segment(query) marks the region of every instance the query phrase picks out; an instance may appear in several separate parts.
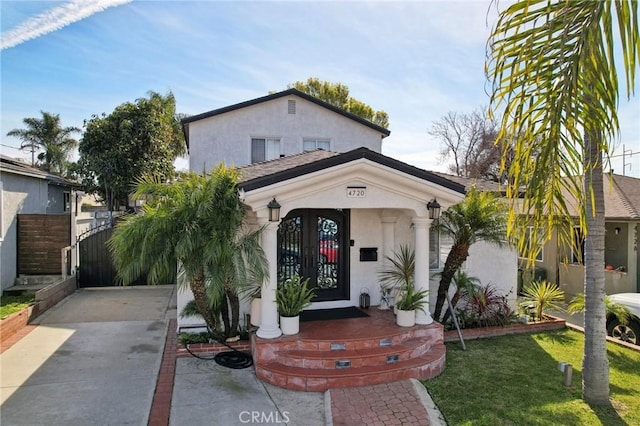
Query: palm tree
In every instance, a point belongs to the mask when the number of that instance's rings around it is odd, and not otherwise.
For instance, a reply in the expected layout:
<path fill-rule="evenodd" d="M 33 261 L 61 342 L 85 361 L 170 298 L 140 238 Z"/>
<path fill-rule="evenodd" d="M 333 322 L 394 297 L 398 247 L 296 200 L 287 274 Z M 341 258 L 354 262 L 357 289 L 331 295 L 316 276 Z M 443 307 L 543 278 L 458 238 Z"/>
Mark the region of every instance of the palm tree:
<path fill-rule="evenodd" d="M 47 171 L 61 174 L 65 173 L 67 165 L 67 159 L 72 150 L 78 145 L 78 141 L 70 137 L 70 134 L 80 132 L 80 129 L 76 127 L 61 127 L 59 115 L 41 111 L 42 119 L 34 118 L 24 118 L 23 123 L 28 127 L 25 129 L 14 129 L 8 132 L 7 136 L 17 137 L 23 141 L 20 149 L 29 149 L 32 154 L 32 165 L 35 165 L 34 156 L 35 152 L 41 149 L 44 150 L 37 157 L 40 163 L 40 167 Z"/>
<path fill-rule="evenodd" d="M 260 244 L 261 230 L 248 231 L 244 223 L 245 210 L 236 190 L 237 172 L 221 165 L 209 176 L 200 176 L 192 173 L 184 175 L 178 182 L 165 184 L 157 178 L 144 177 L 139 180 L 134 196 L 145 200 L 142 214 L 131 215 L 118 224 L 109 244 L 119 277 L 123 284 L 129 283 L 148 271 L 149 283 L 158 283 L 169 274 L 178 261 L 185 280 L 179 284 L 189 284 L 198 311 L 205 321 L 210 333 L 219 337 L 221 333 L 220 313 L 225 337 L 237 336 L 239 324 L 239 306 L 238 291 L 249 282 L 263 283 L 267 276 L 266 258 Z"/>
<path fill-rule="evenodd" d="M 451 315 L 452 309 L 455 309 L 459 301 L 463 294 L 471 294 L 479 289 L 481 283 L 479 278 L 473 276 L 469 276 L 467 273 L 459 269 L 454 276 L 453 280 L 456 286 L 456 290 L 451 300 L 451 306 L 447 308 L 442 318 L 442 323 L 446 323 Z"/>
<path fill-rule="evenodd" d="M 606 325 L 604 299 L 604 208 L 602 156 L 609 154 L 619 129 L 617 110 L 619 95 L 617 64 L 621 59 L 629 98 L 633 92 L 640 54 L 640 32 L 638 26 L 638 2 L 634 0 L 601 1 L 521 0 L 503 10 L 490 37 L 487 66 L 488 74 L 493 83 L 492 108 L 503 116 L 499 138 L 517 134 L 513 162 L 508 171 L 507 196 L 513 200 L 522 197 L 518 205 L 512 204 L 508 231 L 508 235 L 523 241 L 526 225 L 533 225 L 533 241 L 548 240 L 555 229 L 564 243 L 573 244 L 573 223 L 563 191 L 569 192 L 581 205 L 579 224 L 585 234 L 585 342 L 583 362 L 583 397 L 588 403 L 609 404 L 609 374 L 606 350 Z M 537 154 L 534 161 L 531 157 L 532 151 Z"/>
<path fill-rule="evenodd" d="M 469 249 L 475 242 L 484 241 L 502 246 L 505 242 L 506 228 L 506 209 L 504 204 L 491 193 L 479 191 L 475 188 L 471 188 L 467 193 L 464 201 L 452 206 L 442 213 L 441 217 L 435 226 L 434 231 L 449 237 L 454 241 L 445 263 L 443 270 L 440 274 L 440 280 L 434 314 L 434 319 L 440 320 L 442 309 L 453 277 L 469 256 Z"/>

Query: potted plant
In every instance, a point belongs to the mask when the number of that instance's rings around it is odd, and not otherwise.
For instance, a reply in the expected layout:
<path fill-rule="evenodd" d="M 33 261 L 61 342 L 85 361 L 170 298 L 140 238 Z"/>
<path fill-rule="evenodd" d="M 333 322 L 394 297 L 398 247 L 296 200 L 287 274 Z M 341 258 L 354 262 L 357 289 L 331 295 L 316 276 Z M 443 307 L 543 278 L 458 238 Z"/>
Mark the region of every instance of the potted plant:
<path fill-rule="evenodd" d="M 262 286 L 256 282 L 252 282 L 246 286 L 243 290 L 243 299 L 250 302 L 250 324 L 257 327 L 260 325 L 261 319 L 261 290 Z"/>
<path fill-rule="evenodd" d="M 420 310 L 424 312 L 424 307 L 428 290 L 417 291 L 412 287 L 408 287 L 404 289 L 403 297 L 396 301 L 397 311 L 396 324 L 405 327 L 410 327 L 415 325 L 415 316 L 416 310 Z"/>
<path fill-rule="evenodd" d="M 413 249 L 406 245 L 401 245 L 398 250 L 393 252 L 393 257 L 385 256 L 386 263 L 383 269 L 378 272 L 382 293 L 389 297 L 385 300 L 394 299 L 394 313 L 397 314 L 397 303 L 403 296 L 407 288 L 413 287 L 415 270 L 415 253 Z"/>
<path fill-rule="evenodd" d="M 299 314 L 307 307 L 311 305 L 311 301 L 314 296 L 314 289 L 308 289 L 309 278 L 303 279 L 299 275 L 295 275 L 290 278 L 280 283 L 276 291 L 276 301 L 280 317 L 280 326 L 283 334 L 288 335 L 297 334 L 299 331 Z"/>

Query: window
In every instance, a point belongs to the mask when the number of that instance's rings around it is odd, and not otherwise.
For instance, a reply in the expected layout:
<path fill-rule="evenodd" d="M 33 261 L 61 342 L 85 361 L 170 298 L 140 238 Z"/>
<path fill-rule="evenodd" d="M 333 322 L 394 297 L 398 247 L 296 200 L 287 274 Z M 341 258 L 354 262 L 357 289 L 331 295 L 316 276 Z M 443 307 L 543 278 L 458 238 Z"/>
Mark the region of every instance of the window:
<path fill-rule="evenodd" d="M 303 151 L 313 151 L 318 149 L 322 149 L 327 151 L 330 150 L 330 141 L 326 139 L 303 139 Z"/>
<path fill-rule="evenodd" d="M 443 268 L 449 253 L 453 245 L 453 238 L 441 234 L 435 229 L 432 223 L 429 234 L 429 270 L 438 270 Z M 466 269 L 466 262 L 462 265 L 462 269 Z"/>
<path fill-rule="evenodd" d="M 526 243 L 527 248 L 528 248 L 532 247 L 533 241 L 532 243 L 533 233 L 533 227 L 530 225 L 527 229 L 525 237 L 526 241 L 525 243 Z M 535 261 L 542 262 L 543 260 L 543 244 L 539 243 L 538 244 L 538 250 L 536 256 Z M 523 253 L 519 253 L 520 258 L 521 257 L 525 257 Z"/>
<path fill-rule="evenodd" d="M 272 138 L 251 138 L 251 162 L 253 163 L 272 160 L 280 157 L 280 139 Z"/>
<path fill-rule="evenodd" d="M 583 264 L 583 257 L 585 242 L 584 234 L 579 226 L 574 227 L 574 232 L 573 243 L 571 249 L 571 262 L 575 264 Z"/>
<path fill-rule="evenodd" d="M 71 208 L 70 203 L 70 192 L 64 192 L 63 195 L 63 206 L 64 212 L 69 212 Z"/>

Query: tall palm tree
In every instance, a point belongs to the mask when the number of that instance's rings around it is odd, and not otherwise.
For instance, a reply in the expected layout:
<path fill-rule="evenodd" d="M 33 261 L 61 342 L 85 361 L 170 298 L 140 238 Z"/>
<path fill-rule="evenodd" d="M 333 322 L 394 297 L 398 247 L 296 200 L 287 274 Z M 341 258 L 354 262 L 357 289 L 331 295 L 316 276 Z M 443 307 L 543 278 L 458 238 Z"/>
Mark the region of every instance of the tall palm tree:
<path fill-rule="evenodd" d="M 61 174 L 65 173 L 67 165 L 67 160 L 72 150 L 78 146 L 78 141 L 69 136 L 73 133 L 81 132 L 79 128 L 71 126 L 67 127 L 61 127 L 59 115 L 41 111 L 42 119 L 36 118 L 24 118 L 23 123 L 28 127 L 25 129 L 14 129 L 8 132 L 7 136 L 17 137 L 23 141 L 20 149 L 29 149 L 32 153 L 32 165 L 35 165 L 34 155 L 37 150 L 44 150 L 38 156 L 39 164 L 41 168 L 47 171 Z"/>
<path fill-rule="evenodd" d="M 129 283 L 148 271 L 148 280 L 152 283 L 159 283 L 179 262 L 187 284 L 192 291 L 198 312 L 203 317 L 210 332 L 219 337 L 223 333 L 225 337 L 236 336 L 239 324 L 239 308 L 238 291 L 249 282 L 263 283 L 267 276 L 266 258 L 260 244 L 260 231 L 247 231 L 244 222 L 245 210 L 236 190 L 237 172 L 220 165 L 209 177 L 188 173 L 175 183 L 165 184 L 156 178 L 144 177 L 139 180 L 134 196 L 145 200 L 142 214 L 131 215 L 118 224 L 109 244 L 119 277 L 123 284 Z"/>
<path fill-rule="evenodd" d="M 454 205 L 443 212 L 434 230 L 445 236 L 452 238 L 453 244 L 445 262 L 443 270 L 440 274 L 440 280 L 434 314 L 434 319 L 439 320 L 449 287 L 454 276 L 469 256 L 469 248 L 478 241 L 484 241 L 502 246 L 506 241 L 506 206 L 491 193 L 479 191 L 475 188 L 471 188 L 467 193 L 464 201 Z"/>
<path fill-rule="evenodd" d="M 609 381 L 606 342 L 604 291 L 604 207 L 602 156 L 610 153 L 619 129 L 617 110 L 619 97 L 618 67 L 621 61 L 626 84 L 627 98 L 633 93 L 640 52 L 640 32 L 638 26 L 638 2 L 634 0 L 601 1 L 579 0 L 521 0 L 502 11 L 490 37 L 487 70 L 493 84 L 492 107 L 503 115 L 499 138 L 517 134 L 514 150 L 514 160 L 508 171 L 509 179 L 507 194 L 512 200 L 522 197 L 519 206 L 512 204 L 508 234 L 523 241 L 526 225 L 533 225 L 533 241 L 549 239 L 555 229 L 566 244 L 573 244 L 573 223 L 563 191 L 567 191 L 581 204 L 580 225 L 585 235 L 585 342 L 583 362 L 583 397 L 588 403 L 609 404 Z M 537 153 L 535 160 L 531 158 L 532 151 Z"/>

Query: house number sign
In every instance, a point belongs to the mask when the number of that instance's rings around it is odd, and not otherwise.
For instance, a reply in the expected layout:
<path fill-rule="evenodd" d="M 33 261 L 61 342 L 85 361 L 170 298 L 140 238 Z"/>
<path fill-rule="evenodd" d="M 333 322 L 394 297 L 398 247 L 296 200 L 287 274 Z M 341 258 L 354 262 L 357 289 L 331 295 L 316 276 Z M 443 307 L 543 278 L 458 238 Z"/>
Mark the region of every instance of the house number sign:
<path fill-rule="evenodd" d="M 347 187 L 347 197 L 350 198 L 365 198 L 366 196 L 366 187 Z"/>

